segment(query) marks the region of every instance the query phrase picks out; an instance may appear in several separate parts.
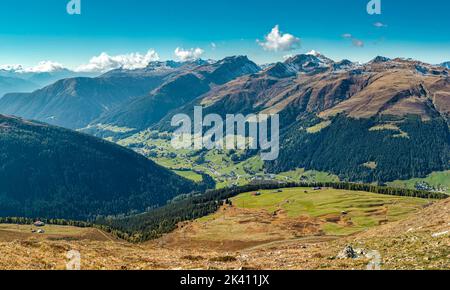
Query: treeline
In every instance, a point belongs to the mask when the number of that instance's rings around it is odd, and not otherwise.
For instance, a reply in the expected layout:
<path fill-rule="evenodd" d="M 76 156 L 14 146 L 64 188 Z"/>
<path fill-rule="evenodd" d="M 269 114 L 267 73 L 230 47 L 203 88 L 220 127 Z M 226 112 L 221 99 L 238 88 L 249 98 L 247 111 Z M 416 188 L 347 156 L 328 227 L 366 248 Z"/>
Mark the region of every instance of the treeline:
<path fill-rule="evenodd" d="M 51 225 L 70 226 L 82 228 L 86 228 L 93 227 L 93 224 L 88 222 L 82 221 L 76 221 L 61 219 L 35 219 L 24 217 L 0 217 L 0 224 L 8 224 L 27 225 L 31 225 L 38 221 L 45 222 L 43 223 Z"/>
<path fill-rule="evenodd" d="M 373 185 L 352 183 L 260 183 L 258 184 L 251 184 L 244 186 L 208 191 L 204 194 L 187 196 L 183 199 L 179 199 L 163 207 L 158 208 L 142 214 L 124 218 L 103 218 L 96 221 L 96 224 L 102 225 L 119 238 L 132 242 L 141 242 L 157 238 L 176 229 L 178 224 L 181 222 L 194 220 L 216 212 L 227 200 L 240 194 L 253 191 L 298 187 L 322 187 L 355 191 L 363 191 L 381 194 L 432 199 L 444 199 L 448 197 L 446 194 L 408 189 L 386 187 Z"/>

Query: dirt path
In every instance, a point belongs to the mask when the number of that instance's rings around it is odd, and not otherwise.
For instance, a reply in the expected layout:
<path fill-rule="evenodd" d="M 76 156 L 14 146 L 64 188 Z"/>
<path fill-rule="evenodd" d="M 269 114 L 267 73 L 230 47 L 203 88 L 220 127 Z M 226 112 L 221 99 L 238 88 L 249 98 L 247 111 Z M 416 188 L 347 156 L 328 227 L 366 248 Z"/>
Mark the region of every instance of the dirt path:
<path fill-rule="evenodd" d="M 104 232 L 99 229 L 95 228 L 96 231 L 98 232 L 108 240 L 114 242 L 118 242 L 115 240 Z"/>

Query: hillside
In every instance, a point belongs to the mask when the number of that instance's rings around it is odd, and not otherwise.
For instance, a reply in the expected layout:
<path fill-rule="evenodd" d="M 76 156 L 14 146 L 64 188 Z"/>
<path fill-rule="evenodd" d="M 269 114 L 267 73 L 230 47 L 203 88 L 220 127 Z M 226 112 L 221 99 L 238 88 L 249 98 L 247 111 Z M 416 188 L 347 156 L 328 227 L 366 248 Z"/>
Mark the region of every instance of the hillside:
<path fill-rule="evenodd" d="M 242 56 L 229 57 L 215 63 L 201 65 L 172 78 L 153 91 L 149 94 L 136 99 L 96 120 L 93 124 L 106 124 L 121 127 L 135 128 L 140 131 L 148 128 L 158 122 L 172 111 L 177 110 L 182 107 L 208 92 L 215 86 L 224 84 L 236 78 L 258 72 L 260 68 L 246 57 Z"/>
<path fill-rule="evenodd" d="M 383 224 L 397 221 L 403 219 L 428 204 L 429 200 L 424 199 L 390 196 L 359 191 L 340 190 L 329 188 L 318 189 L 306 188 L 288 188 L 280 190 L 258 190 L 259 196 L 255 196 L 255 192 L 244 193 L 230 199 L 231 205 L 224 205 L 217 212 L 194 221 L 179 225 L 178 229 L 157 241 L 175 249 L 181 245 L 186 248 L 197 248 L 201 247 L 219 250 L 240 250 L 276 242 L 287 241 L 296 239 L 309 238 L 319 241 L 333 240 L 365 231 Z"/>
<path fill-rule="evenodd" d="M 149 207 L 163 205 L 169 200 L 182 193 L 188 193 L 195 189 L 194 184 L 172 173 L 149 160 L 127 149 L 93 137 L 48 125 L 0 115 L 0 216 L 44 217 L 74 219 L 86 219 L 101 215 L 112 215 L 145 210 Z"/>
<path fill-rule="evenodd" d="M 0 100 L 0 111 L 67 127 L 80 129 L 85 133 L 112 140 L 173 169 L 183 169 L 185 176 L 193 175 L 198 179 L 198 171 L 212 176 L 218 184 L 242 184 L 248 180 L 242 176 L 250 174 L 272 175 L 299 170 L 325 172 L 343 181 L 383 183 L 414 178 L 424 178 L 434 172 L 442 172 L 450 169 L 450 83 L 449 70 L 443 66 L 432 65 L 410 59 L 378 57 L 365 64 L 354 63 L 348 60 L 334 61 L 318 53 L 295 55 L 282 62 L 266 66 L 263 70 L 245 56 L 228 57 L 216 62 L 197 61 L 182 63 L 169 61 L 150 63 L 147 68 L 135 70 L 113 70 L 98 78 L 66 79 L 31 94 L 11 94 Z M 170 125 L 172 116 L 177 113 L 192 114 L 195 105 L 204 106 L 203 114 L 248 114 L 252 113 L 279 114 L 281 123 L 280 156 L 276 161 L 258 164 L 258 172 L 245 165 L 259 152 L 175 152 L 167 147 L 171 131 L 175 129 Z M 230 178 L 238 178 L 234 183 Z"/>
<path fill-rule="evenodd" d="M 251 228 L 241 238 L 257 240 L 261 234 L 252 224 L 260 223 L 262 228 L 268 228 L 290 235 L 297 234 L 301 235 L 308 234 L 303 230 L 315 224 L 305 218 L 291 219 L 291 223 L 279 223 L 284 218 L 285 222 L 289 219 L 281 212 L 275 217 L 256 209 L 239 209 L 239 204 L 246 196 L 238 197 L 235 208 L 220 212 L 208 218 L 181 225 L 179 229 L 172 234 L 150 243 L 136 245 L 114 240 L 106 241 L 105 237 L 88 229 L 80 229 L 68 227 L 50 227 L 48 234 L 34 236 L 27 231 L 28 227 L 9 225 L 0 226 L 0 269 L 66 269 L 66 253 L 75 248 L 87 259 L 82 259 L 81 269 L 114 269 L 118 270 L 149 269 L 226 269 L 234 270 L 245 269 L 366 269 L 371 259 L 363 256 L 357 259 L 337 259 L 336 257 L 348 244 L 367 252 L 378 251 L 380 255 L 381 269 L 416 269 L 450 269 L 449 259 L 448 261 L 450 237 L 448 233 L 450 217 L 450 200 L 443 200 L 423 208 L 410 199 L 404 201 L 390 197 L 370 196 L 370 202 L 364 202 L 363 193 L 353 198 L 357 206 L 351 213 L 356 215 L 358 207 L 369 213 L 369 218 L 383 217 L 383 213 L 370 210 L 371 206 L 375 209 L 385 205 L 390 209 L 398 209 L 407 204 L 406 213 L 392 217 L 397 220 L 381 226 L 376 225 L 364 232 L 342 238 L 317 236 L 289 239 L 284 241 L 264 243 L 230 243 L 209 243 L 198 245 L 192 238 L 216 239 L 216 232 L 222 230 L 221 234 L 232 233 L 245 227 Z M 239 224 L 235 212 L 253 212 L 251 218 L 242 217 Z M 352 203 L 352 196 L 347 196 L 344 203 L 334 202 L 341 207 Z M 295 199 L 294 205 L 307 205 L 301 196 Z M 316 208 L 327 207 L 326 203 L 312 200 Z M 254 219 L 255 213 L 267 219 Z M 289 209 L 288 204 L 280 205 Z M 254 207 L 254 202 L 246 207 Z M 215 223 L 221 227 L 215 228 Z"/>
<path fill-rule="evenodd" d="M 0 100 L 5 94 L 15 92 L 28 92 L 36 89 L 39 86 L 34 83 L 30 81 L 19 78 L 14 77 L 2 76 L 0 74 Z"/>
<path fill-rule="evenodd" d="M 176 113 L 192 114 L 195 105 L 203 105 L 205 114 L 214 113 L 224 116 L 228 114 L 279 113 L 281 122 L 281 154 L 277 161 L 265 163 L 265 169 L 272 174 L 299 169 L 325 171 L 337 175 L 343 180 L 370 182 L 374 181 L 385 182 L 416 177 L 422 178 L 436 171 L 444 171 L 450 169 L 450 79 L 448 69 L 412 60 L 377 57 L 367 64 L 356 64 L 347 60 L 335 62 L 319 54 L 294 56 L 282 63 L 277 63 L 256 74 L 247 75 L 216 87 L 166 116 L 151 129 L 171 132 L 170 119 Z"/>
<path fill-rule="evenodd" d="M 376 181 L 384 182 L 415 177 L 425 177 L 434 171 L 442 171 L 449 168 L 450 152 L 450 133 L 446 122 L 441 119 L 425 122 L 411 117 L 400 122 L 394 120 L 393 125 L 387 120 L 374 118 L 370 119 L 355 119 L 338 116 L 328 123 L 320 130 L 314 131 L 315 126 L 320 126 L 322 121 L 317 121 L 307 126 L 300 122 L 297 123 L 288 130 L 282 142 L 279 158 L 275 162 L 266 163 L 266 168 L 272 172 L 281 172 L 297 168 L 315 169 L 321 171 L 331 172 L 339 176 L 342 180 L 361 181 L 369 182 Z"/>

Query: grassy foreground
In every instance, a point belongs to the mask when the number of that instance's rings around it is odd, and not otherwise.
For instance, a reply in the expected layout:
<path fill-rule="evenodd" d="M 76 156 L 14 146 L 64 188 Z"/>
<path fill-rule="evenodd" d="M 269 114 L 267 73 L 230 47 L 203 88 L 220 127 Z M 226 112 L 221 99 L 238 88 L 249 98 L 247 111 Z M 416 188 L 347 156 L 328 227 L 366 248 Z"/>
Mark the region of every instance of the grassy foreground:
<path fill-rule="evenodd" d="M 215 213 L 197 220 L 186 228 L 178 232 L 180 236 L 173 238 L 177 244 L 197 241 L 197 244 L 207 244 L 228 243 L 232 249 L 241 246 L 263 244 L 274 240 L 278 241 L 309 237 L 321 238 L 352 235 L 381 225 L 405 219 L 411 214 L 418 211 L 433 201 L 424 199 L 384 195 L 360 191 L 341 190 L 329 188 L 317 190 L 310 188 L 287 188 L 280 190 L 260 190 L 258 195 L 254 192 L 244 193 L 230 199 L 233 206 L 226 206 Z M 177 236 L 176 232 L 172 237 Z"/>
<path fill-rule="evenodd" d="M 429 201 L 417 198 L 390 196 L 358 191 L 339 190 L 328 188 L 319 190 L 315 190 L 311 188 L 291 188 L 287 189 L 283 189 L 282 192 L 271 190 L 261 191 L 261 196 L 255 196 L 251 193 L 242 194 L 232 199 L 233 204 L 242 209 L 265 210 L 271 213 L 281 210 L 290 218 L 298 218 L 305 215 L 314 218 L 318 218 L 324 222 L 322 228 L 327 235 L 346 235 L 361 231 L 383 223 L 391 222 L 399 220 L 412 213 L 429 203 Z"/>

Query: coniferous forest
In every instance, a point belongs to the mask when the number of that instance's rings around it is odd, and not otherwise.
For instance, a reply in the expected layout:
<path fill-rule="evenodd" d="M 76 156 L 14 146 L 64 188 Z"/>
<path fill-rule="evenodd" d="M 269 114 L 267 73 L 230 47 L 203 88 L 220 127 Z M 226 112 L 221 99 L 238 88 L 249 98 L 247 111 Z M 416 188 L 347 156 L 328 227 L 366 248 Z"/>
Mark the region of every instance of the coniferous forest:
<path fill-rule="evenodd" d="M 435 119 L 424 122 L 415 116 L 410 116 L 406 120 L 396 123 L 397 130 L 383 130 L 383 123 L 389 124 L 393 120 L 384 120 L 379 118 L 365 119 L 354 119 L 341 115 L 333 119 L 331 125 L 314 134 L 308 133 L 305 129 L 305 121 L 298 122 L 288 129 L 284 136 L 280 151 L 280 157 L 275 161 L 266 163 L 267 169 L 272 172 L 283 172 L 298 168 L 303 168 L 329 172 L 336 174 L 343 180 L 354 182 L 387 182 L 400 179 L 405 180 L 414 177 L 424 177 L 434 171 L 441 171 L 450 169 L 450 134 L 448 125 L 444 119 Z M 312 124 L 319 123 L 318 119 L 310 123 Z M 371 163 L 372 167 L 366 166 Z"/>

